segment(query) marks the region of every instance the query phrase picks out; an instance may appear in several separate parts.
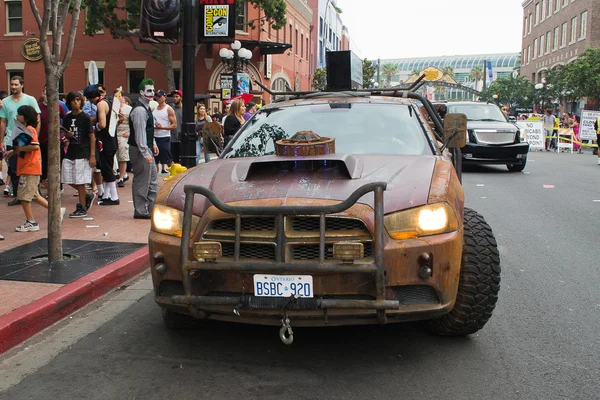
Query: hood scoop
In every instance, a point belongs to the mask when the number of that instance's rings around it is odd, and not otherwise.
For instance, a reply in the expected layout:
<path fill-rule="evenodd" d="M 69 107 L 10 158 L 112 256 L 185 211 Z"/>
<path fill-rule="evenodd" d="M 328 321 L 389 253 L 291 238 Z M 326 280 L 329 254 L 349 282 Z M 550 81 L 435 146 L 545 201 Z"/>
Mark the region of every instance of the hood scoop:
<path fill-rule="evenodd" d="M 286 156 L 267 156 L 249 160 L 245 160 L 236 164 L 233 171 L 234 178 L 239 181 L 247 181 L 254 178 L 271 176 L 275 174 L 283 174 L 300 172 L 315 173 L 319 173 L 333 178 L 360 179 L 362 175 L 364 165 L 362 160 L 351 155 L 339 154 L 331 154 L 327 155 L 302 157 Z"/>

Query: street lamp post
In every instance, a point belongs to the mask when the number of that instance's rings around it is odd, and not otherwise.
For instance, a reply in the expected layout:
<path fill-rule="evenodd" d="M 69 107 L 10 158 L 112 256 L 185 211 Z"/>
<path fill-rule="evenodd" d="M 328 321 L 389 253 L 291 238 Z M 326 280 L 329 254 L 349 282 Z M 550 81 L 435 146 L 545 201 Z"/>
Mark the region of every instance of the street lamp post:
<path fill-rule="evenodd" d="M 246 68 L 252 57 L 252 52 L 242 47 L 240 41 L 236 40 L 231 45 L 231 49 L 223 48 L 220 49 L 219 54 L 223 62 L 232 72 L 232 78 L 233 82 L 232 89 L 232 97 L 238 96 L 237 89 L 237 74 L 241 72 Z"/>
<path fill-rule="evenodd" d="M 492 96 L 496 105 L 499 106 L 499 98 L 498 94 L 495 94 Z"/>
<path fill-rule="evenodd" d="M 552 86 L 548 84 L 547 85 L 545 77 L 544 79 L 543 77 L 542 81 L 534 86 L 536 90 L 542 90 L 542 113 L 544 112 L 545 108 L 545 98 L 548 87 Z"/>

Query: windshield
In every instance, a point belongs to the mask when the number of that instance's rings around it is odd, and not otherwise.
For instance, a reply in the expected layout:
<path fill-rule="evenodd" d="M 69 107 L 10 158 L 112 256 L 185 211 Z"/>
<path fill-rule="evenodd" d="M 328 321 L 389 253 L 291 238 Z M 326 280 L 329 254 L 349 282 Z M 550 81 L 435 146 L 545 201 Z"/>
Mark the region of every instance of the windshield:
<path fill-rule="evenodd" d="M 455 113 L 466 114 L 468 121 L 488 121 L 507 122 L 506 117 L 498 107 L 492 104 L 466 104 L 462 105 L 454 105 L 448 108 L 450 113 Z"/>
<path fill-rule="evenodd" d="M 314 105 L 290 106 L 260 110 L 242 127 L 242 131 L 224 157 L 257 157 L 275 154 L 275 141 L 291 137 L 299 131 L 314 131 L 318 136 L 335 138 L 336 153 L 355 154 L 385 154 L 412 155 L 433 154 L 432 150 L 424 129 L 417 118 L 413 109 L 406 105 L 346 103 L 327 103 Z"/>

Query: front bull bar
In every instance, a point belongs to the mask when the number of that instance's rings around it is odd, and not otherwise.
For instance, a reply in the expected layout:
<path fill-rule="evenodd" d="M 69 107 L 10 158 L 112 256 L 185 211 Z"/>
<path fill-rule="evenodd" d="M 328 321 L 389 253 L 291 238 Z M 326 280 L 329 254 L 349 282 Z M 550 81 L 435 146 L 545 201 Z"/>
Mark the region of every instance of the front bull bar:
<path fill-rule="evenodd" d="M 399 308 L 399 301 L 385 299 L 384 246 L 384 220 L 383 193 L 387 186 L 386 182 L 374 182 L 362 186 L 356 190 L 345 200 L 335 205 L 323 206 L 233 206 L 225 203 L 218 199 L 214 192 L 205 187 L 192 185 L 184 185 L 185 201 L 182 234 L 180 265 L 185 295 L 171 296 L 172 303 L 187 305 L 194 316 L 198 307 L 205 305 L 226 305 L 247 304 L 247 300 L 233 297 L 217 296 L 192 296 L 191 271 L 223 271 L 257 273 L 371 273 L 376 275 L 376 300 L 357 300 L 321 299 L 313 303 L 316 309 L 371 309 L 377 311 L 377 319 L 380 324 L 386 324 L 385 310 Z M 375 230 L 374 240 L 375 241 L 374 264 L 341 264 L 325 263 L 326 215 L 338 213 L 345 211 L 357 203 L 360 198 L 370 192 L 374 192 Z M 225 213 L 235 215 L 234 262 L 203 262 L 189 260 L 190 244 L 194 198 L 196 194 L 204 195 L 217 209 Z M 290 215 L 320 215 L 319 263 L 284 263 L 284 217 Z M 241 215 L 277 216 L 277 232 L 276 241 L 277 247 L 275 263 L 240 262 L 241 222 Z"/>

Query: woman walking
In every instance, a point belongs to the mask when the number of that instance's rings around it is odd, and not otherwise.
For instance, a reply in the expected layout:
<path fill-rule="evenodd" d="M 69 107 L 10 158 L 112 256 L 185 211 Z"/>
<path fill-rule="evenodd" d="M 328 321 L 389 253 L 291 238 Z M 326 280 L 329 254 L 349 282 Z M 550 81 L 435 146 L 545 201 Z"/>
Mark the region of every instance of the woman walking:
<path fill-rule="evenodd" d="M 229 113 L 225 121 L 224 128 L 224 145 L 225 147 L 234 136 L 245 121 L 243 115 L 245 109 L 244 104 L 242 100 L 237 99 L 232 102 Z"/>
<path fill-rule="evenodd" d="M 209 122 L 213 122 L 212 118 L 207 114 L 205 104 L 200 104 L 197 109 L 196 122 L 196 132 L 197 136 L 196 147 L 196 165 L 198 165 L 200 158 L 200 154 L 202 151 L 202 128 L 205 123 Z M 204 151 L 204 157 L 205 163 L 210 162 L 210 154 L 206 151 Z"/>

